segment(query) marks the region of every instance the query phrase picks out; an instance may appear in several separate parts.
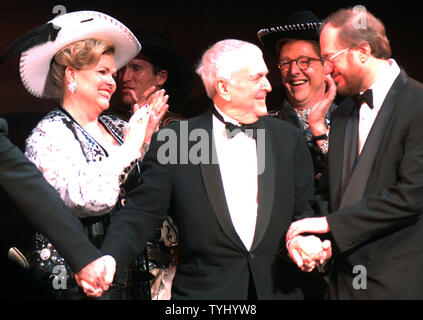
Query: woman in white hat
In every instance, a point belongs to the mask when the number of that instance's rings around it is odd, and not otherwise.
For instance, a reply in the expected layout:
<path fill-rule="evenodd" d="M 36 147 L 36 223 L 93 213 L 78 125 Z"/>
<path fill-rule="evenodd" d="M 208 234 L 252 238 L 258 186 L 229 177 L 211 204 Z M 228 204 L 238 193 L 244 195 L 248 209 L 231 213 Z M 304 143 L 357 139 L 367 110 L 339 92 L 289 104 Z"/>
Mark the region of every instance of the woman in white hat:
<path fill-rule="evenodd" d="M 26 155 L 42 172 L 44 176 L 56 189 L 66 204 L 80 219 L 93 243 L 99 247 L 115 211 L 125 204 L 125 195 L 130 187 L 140 183 L 139 161 L 148 148 L 148 143 L 160 120 L 167 111 L 167 98 L 162 90 L 157 92 L 148 100 L 149 104 L 139 108 L 127 123 L 116 117 L 101 115 L 109 106 L 109 101 L 116 88 L 114 74 L 140 52 L 140 44 L 128 28 L 110 16 L 95 11 L 79 11 L 58 16 L 47 24 L 32 31 L 21 39 L 15 47 L 21 46 L 20 74 L 23 84 L 30 93 L 41 98 L 55 98 L 60 106 L 46 115 L 33 130 L 26 142 Z M 55 290 L 61 297 L 81 298 L 81 292 L 72 280 L 71 271 L 47 238 L 37 233 L 36 247 L 30 258 L 34 264 L 49 275 L 64 271 L 67 277 L 65 290 Z M 125 298 L 124 267 L 117 264 L 118 268 L 109 298 Z M 61 289 L 56 278 L 51 282 Z M 66 269 L 57 269 L 57 265 L 66 267 Z M 112 296 L 120 289 L 119 296 Z"/>

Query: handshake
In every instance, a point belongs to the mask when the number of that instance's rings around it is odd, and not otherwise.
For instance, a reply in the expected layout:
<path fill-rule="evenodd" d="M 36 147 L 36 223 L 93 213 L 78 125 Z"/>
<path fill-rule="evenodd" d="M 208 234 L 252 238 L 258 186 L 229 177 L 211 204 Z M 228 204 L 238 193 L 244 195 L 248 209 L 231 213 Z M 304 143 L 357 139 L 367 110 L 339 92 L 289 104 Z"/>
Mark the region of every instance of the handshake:
<path fill-rule="evenodd" d="M 312 235 L 304 236 L 300 234 L 307 233 L 326 233 L 330 231 L 329 226 L 325 217 L 307 218 L 293 222 L 288 231 L 286 237 L 286 247 L 291 258 L 302 271 L 310 272 L 316 267 L 325 263 L 332 255 L 332 249 L 330 240 L 321 241 L 318 237 Z M 94 297 L 100 297 L 104 292 L 108 290 L 113 281 L 114 276 L 116 269 L 116 262 L 112 256 L 106 255 L 91 262 L 74 275 L 79 286 L 81 286 L 87 296 Z"/>
<path fill-rule="evenodd" d="M 116 263 L 114 258 L 109 255 L 105 255 L 91 262 L 78 272 L 74 274 L 77 283 L 84 291 L 87 296 L 94 297 L 100 297 L 103 293 L 109 289 L 109 287 L 113 281 L 116 269 Z"/>
<path fill-rule="evenodd" d="M 286 246 L 290 257 L 303 272 L 311 272 L 314 268 L 324 264 L 332 255 L 332 249 L 330 240 L 321 241 L 321 239 L 313 235 L 303 236 L 300 234 L 307 233 L 326 233 L 330 231 L 329 226 L 325 217 L 321 217 L 317 218 L 307 218 L 293 222 L 288 231 L 286 237 Z"/>

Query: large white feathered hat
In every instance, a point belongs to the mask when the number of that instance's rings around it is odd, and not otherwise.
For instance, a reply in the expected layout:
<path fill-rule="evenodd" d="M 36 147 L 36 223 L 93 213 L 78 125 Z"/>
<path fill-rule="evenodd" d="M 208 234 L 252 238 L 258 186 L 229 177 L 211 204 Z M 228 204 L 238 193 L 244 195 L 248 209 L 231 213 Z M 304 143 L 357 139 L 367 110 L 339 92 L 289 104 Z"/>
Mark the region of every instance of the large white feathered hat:
<path fill-rule="evenodd" d="M 55 18 L 44 25 L 30 31 L 16 40 L 6 54 L 7 55 L 14 53 L 18 50 L 22 52 L 20 62 L 20 74 L 24 87 L 33 95 L 40 98 L 57 98 L 54 93 L 48 80 L 48 76 L 51 62 L 55 54 L 66 46 L 76 41 L 90 38 L 111 41 L 115 47 L 114 57 L 116 68 L 119 69 L 125 65 L 141 51 L 141 45 L 131 31 L 124 25 L 112 17 L 102 13 L 94 11 L 78 11 L 60 15 Z"/>

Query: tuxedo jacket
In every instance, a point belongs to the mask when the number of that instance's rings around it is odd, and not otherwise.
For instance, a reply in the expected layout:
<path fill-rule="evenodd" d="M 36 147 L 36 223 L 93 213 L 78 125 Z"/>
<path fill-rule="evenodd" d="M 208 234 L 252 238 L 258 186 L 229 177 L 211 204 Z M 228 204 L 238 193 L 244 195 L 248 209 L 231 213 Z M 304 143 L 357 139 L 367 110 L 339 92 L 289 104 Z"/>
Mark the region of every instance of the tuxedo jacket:
<path fill-rule="evenodd" d="M 13 145 L 7 137 L 8 129 L 7 122 L 0 117 L 0 192 L 7 195 L 31 224 L 38 230 L 50 238 L 60 253 L 66 260 L 75 273 L 92 261 L 102 256 L 101 252 L 94 247 L 89 241 L 78 218 L 71 213 L 64 204 L 56 190 L 43 178 L 42 174 L 34 164 L 27 159 L 17 146 Z M 6 220 L 14 217 L 8 217 L 9 212 L 7 203 L 1 203 L 3 219 Z M 2 245 L 2 256 L 6 255 L 8 246 L 14 244 L 5 242 Z"/>
<path fill-rule="evenodd" d="M 334 241 L 335 270 L 329 292 L 329 298 L 350 299 L 423 299 L 423 277 L 421 271 L 423 267 L 423 221 L 421 217 L 423 207 L 423 85 L 410 78 L 402 71 L 396 79 L 386 97 L 367 139 L 350 179 L 345 179 L 345 166 L 349 148 L 347 133 L 353 106 L 352 98 L 346 99 L 333 114 L 329 140 L 329 213 L 327 218 Z"/>
<path fill-rule="evenodd" d="M 311 158 L 303 137 L 297 129 L 276 119 L 266 117 L 260 120 L 265 127 L 265 151 L 257 156 L 259 162 L 265 154 L 265 170 L 258 177 L 258 208 L 256 230 L 251 250 L 247 250 L 234 228 L 227 206 L 218 163 L 212 157 L 214 146 L 212 140 L 212 112 L 207 112 L 200 116 L 184 121 L 173 123 L 153 136 L 151 146 L 142 163 L 142 183 L 128 195 L 126 205 L 113 219 L 101 250 L 115 257 L 118 263 L 127 263 L 132 256 L 140 252 L 156 227 L 167 213 L 173 218 L 179 230 L 178 265 L 172 288 L 172 299 L 247 299 L 250 280 L 254 283 L 258 299 L 302 299 L 300 270 L 291 262 L 280 254 L 285 245 L 285 234 L 292 221 L 312 214 L 309 202 L 313 192 L 313 172 Z M 178 163 L 164 164 L 159 161 L 166 143 L 177 146 L 178 154 Z M 200 137 L 209 141 L 201 151 L 207 160 L 199 164 L 192 163 L 185 152 L 198 152 Z M 176 137 L 175 143 L 157 141 L 164 130 L 168 130 L 170 136 Z M 191 141 L 184 147 L 188 136 Z"/>

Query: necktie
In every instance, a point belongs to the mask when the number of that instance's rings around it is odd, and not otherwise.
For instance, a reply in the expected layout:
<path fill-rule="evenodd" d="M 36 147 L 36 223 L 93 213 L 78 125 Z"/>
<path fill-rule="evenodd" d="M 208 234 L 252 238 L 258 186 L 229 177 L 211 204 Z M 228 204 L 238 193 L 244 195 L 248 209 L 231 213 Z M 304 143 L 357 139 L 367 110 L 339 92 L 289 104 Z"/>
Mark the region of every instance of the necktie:
<path fill-rule="evenodd" d="M 362 103 L 366 102 L 371 109 L 373 109 L 374 105 L 373 104 L 373 98 L 372 89 L 369 89 L 362 94 L 354 96 L 355 103 L 358 105 L 358 109 L 360 107 Z"/>
<path fill-rule="evenodd" d="M 214 108 L 213 109 L 213 113 L 216 117 L 220 121 L 225 124 L 226 129 L 230 131 L 230 134 L 228 134 L 228 138 L 230 139 L 234 137 L 237 133 L 243 132 L 247 134 L 251 137 L 255 139 L 257 139 L 257 129 L 261 129 L 262 127 L 260 120 L 250 124 L 240 124 L 239 126 L 235 125 L 232 123 L 224 121 L 224 120 L 221 114 Z M 252 136 L 250 135 L 252 132 Z"/>

